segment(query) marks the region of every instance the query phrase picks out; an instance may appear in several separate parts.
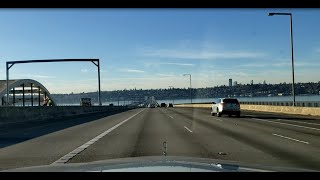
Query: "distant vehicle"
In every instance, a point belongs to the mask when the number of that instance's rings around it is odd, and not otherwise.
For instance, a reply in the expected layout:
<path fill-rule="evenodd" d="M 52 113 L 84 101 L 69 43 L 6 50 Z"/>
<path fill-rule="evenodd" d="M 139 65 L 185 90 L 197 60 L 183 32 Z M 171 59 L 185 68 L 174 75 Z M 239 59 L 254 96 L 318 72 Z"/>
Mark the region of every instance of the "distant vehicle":
<path fill-rule="evenodd" d="M 112 103 L 110 104 L 108 105 L 110 106 L 114 106 L 114 104 Z"/>
<path fill-rule="evenodd" d="M 150 104 L 149 103 L 148 108 L 155 108 L 155 104 Z"/>
<path fill-rule="evenodd" d="M 80 102 L 80 106 L 92 106 L 91 99 L 92 98 L 81 98 Z"/>
<path fill-rule="evenodd" d="M 166 103 L 161 103 L 160 107 L 166 107 Z"/>
<path fill-rule="evenodd" d="M 171 103 L 169 103 L 168 107 L 173 107 L 173 104 Z"/>
<path fill-rule="evenodd" d="M 224 114 L 228 114 L 229 118 L 232 115 L 236 115 L 236 117 L 240 117 L 240 104 L 238 100 L 234 98 L 220 98 L 213 102 L 211 109 L 211 115 L 213 116 L 215 115 L 219 117 Z"/>

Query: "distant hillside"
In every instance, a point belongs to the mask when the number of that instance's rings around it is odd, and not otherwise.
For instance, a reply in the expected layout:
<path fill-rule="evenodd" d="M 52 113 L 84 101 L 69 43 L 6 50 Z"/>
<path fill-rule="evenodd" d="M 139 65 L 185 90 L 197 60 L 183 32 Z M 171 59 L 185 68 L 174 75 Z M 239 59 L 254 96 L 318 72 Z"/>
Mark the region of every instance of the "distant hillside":
<path fill-rule="evenodd" d="M 192 98 L 202 98 L 225 97 L 251 97 L 280 96 L 286 96 L 291 95 L 292 89 L 292 84 L 281 83 L 279 84 L 246 84 L 244 85 L 240 84 L 236 86 L 229 87 L 227 86 L 212 87 L 200 88 L 196 88 L 192 89 Z M 156 100 L 179 99 L 186 99 L 190 98 L 190 90 L 185 88 L 176 88 L 172 89 L 149 89 L 145 90 L 139 89 L 122 90 L 112 91 L 101 91 L 101 98 L 102 102 L 111 101 L 118 101 L 118 97 L 122 102 L 125 98 L 126 101 L 135 101 L 144 100 L 145 96 L 154 96 Z M 91 98 L 93 102 L 98 102 L 98 97 L 97 92 L 87 92 L 89 93 L 67 94 L 52 94 L 53 98 L 59 103 L 79 103 L 80 97 L 87 97 Z M 320 94 L 320 82 L 316 83 L 309 82 L 311 83 L 297 83 L 295 87 L 296 95 L 316 95 Z"/>

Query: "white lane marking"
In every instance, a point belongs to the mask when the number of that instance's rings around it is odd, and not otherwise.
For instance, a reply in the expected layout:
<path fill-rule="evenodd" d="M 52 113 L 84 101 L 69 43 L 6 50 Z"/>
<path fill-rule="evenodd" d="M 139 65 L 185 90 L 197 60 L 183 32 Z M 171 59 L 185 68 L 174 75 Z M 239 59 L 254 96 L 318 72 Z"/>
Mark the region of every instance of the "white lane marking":
<path fill-rule="evenodd" d="M 311 123 L 307 122 L 295 121 L 282 119 L 278 119 L 276 120 L 282 121 L 295 122 L 299 123 L 303 123 L 313 125 L 319 125 L 320 127 L 320 123 Z"/>
<path fill-rule="evenodd" d="M 168 116 L 173 119 L 173 117 L 169 115 Z"/>
<path fill-rule="evenodd" d="M 99 135 L 90 140 L 77 148 L 69 153 L 65 155 L 56 161 L 52 163 L 52 165 L 57 164 L 63 164 L 67 162 L 75 156 L 80 153 L 91 145 L 96 142 L 101 138 L 111 132 L 115 129 L 117 128 L 132 118 L 140 113 L 146 109 L 144 109 L 126 119 L 112 127 Z"/>
<path fill-rule="evenodd" d="M 190 129 L 185 126 L 183 127 L 189 131 L 189 132 L 193 133 Z"/>
<path fill-rule="evenodd" d="M 309 144 L 309 142 L 299 140 L 292 138 L 280 135 L 273 133 L 272 135 L 284 138 L 295 141 L 302 143 Z"/>
<path fill-rule="evenodd" d="M 220 119 L 215 119 L 213 120 L 222 121 L 220 122 L 224 121 Z"/>
<path fill-rule="evenodd" d="M 320 131 L 320 129 L 316 128 L 308 127 L 304 126 L 296 125 L 285 123 L 280 122 L 276 121 L 272 121 L 255 118 L 251 118 L 253 119 L 261 121 L 269 122 L 274 123 L 283 124 L 291 126 L 299 127 L 309 129 L 316 130 Z"/>

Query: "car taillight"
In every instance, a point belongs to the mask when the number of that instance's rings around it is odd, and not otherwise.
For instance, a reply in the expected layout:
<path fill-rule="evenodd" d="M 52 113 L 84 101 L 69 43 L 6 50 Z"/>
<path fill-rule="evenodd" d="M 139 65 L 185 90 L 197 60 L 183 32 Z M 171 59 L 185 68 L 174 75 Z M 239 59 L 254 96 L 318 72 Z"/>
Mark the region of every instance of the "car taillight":
<path fill-rule="evenodd" d="M 224 106 L 226 104 L 222 103 L 221 102 L 221 106 Z"/>

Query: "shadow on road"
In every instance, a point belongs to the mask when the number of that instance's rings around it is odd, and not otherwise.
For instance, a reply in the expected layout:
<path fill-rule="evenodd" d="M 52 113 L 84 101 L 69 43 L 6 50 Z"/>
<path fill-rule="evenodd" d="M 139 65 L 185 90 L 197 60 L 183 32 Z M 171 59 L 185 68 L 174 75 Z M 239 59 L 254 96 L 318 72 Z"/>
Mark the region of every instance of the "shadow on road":
<path fill-rule="evenodd" d="M 131 110 L 129 109 L 125 110 L 119 110 L 111 112 L 95 113 L 94 114 L 80 115 L 69 117 L 57 119 L 50 119 L 43 121 L 32 121 L 19 123 L 9 124 L 5 124 L 0 126 L 0 148 L 2 148 L 15 144 L 35 138 L 44 135 L 57 131 L 81 124 L 93 121 L 109 116 Z"/>

